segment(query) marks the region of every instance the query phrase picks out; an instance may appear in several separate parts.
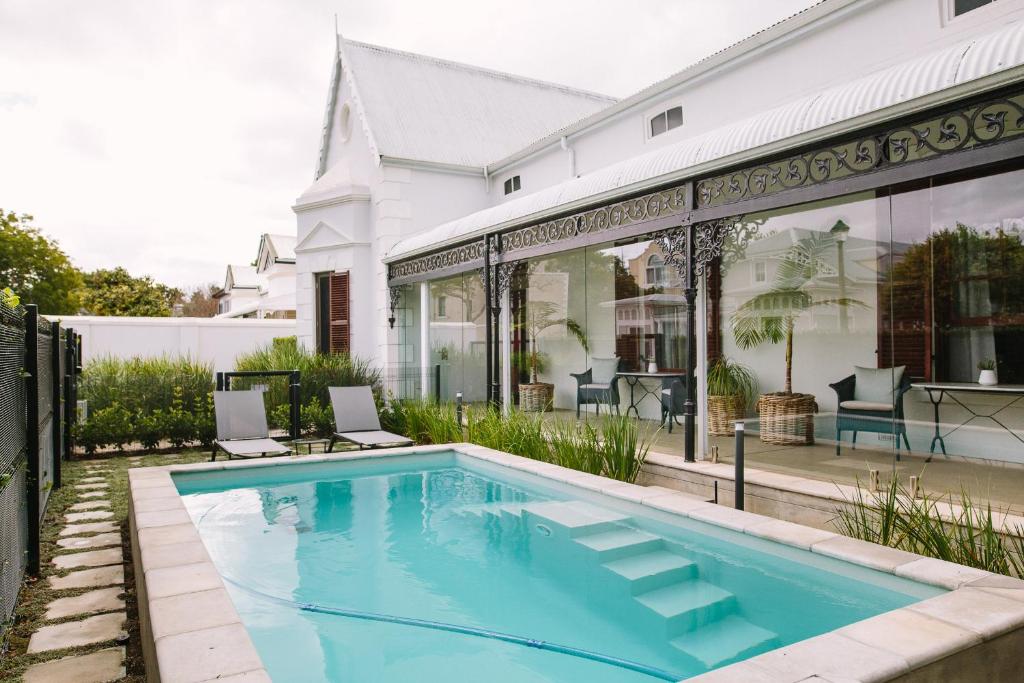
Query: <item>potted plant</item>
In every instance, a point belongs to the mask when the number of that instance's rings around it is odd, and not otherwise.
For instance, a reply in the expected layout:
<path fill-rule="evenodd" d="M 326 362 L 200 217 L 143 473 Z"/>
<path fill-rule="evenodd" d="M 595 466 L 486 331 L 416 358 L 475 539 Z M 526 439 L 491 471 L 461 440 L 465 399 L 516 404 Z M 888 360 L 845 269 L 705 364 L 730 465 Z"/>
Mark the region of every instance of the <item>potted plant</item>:
<path fill-rule="evenodd" d="M 747 407 L 751 402 L 757 390 L 757 381 L 752 371 L 747 367 L 723 356 L 718 358 L 709 365 L 707 376 L 708 410 L 708 425 L 710 435 L 724 436 L 733 434 L 735 422 L 745 417 Z"/>
<path fill-rule="evenodd" d="M 559 308 L 554 303 L 543 301 L 533 301 L 528 303 L 525 320 L 522 325 L 529 341 L 529 348 L 525 360 L 529 374 L 529 383 L 519 384 L 519 404 L 521 410 L 537 412 L 552 410 L 554 384 L 539 382 L 539 374 L 543 368 L 545 357 L 538 349 L 537 339 L 541 332 L 554 326 L 564 326 L 577 340 L 585 351 L 590 351 L 586 335 L 581 326 L 574 319 L 558 316 Z"/>
<path fill-rule="evenodd" d="M 744 350 L 767 344 L 785 344 L 785 378 L 783 391 L 760 394 L 757 405 L 760 421 L 760 439 L 767 443 L 789 445 L 808 445 L 814 442 L 813 416 L 817 409 L 816 399 L 812 394 L 794 393 L 792 389 L 793 345 L 796 320 L 810 309 L 835 306 L 842 307 L 864 304 L 844 296 L 816 299 L 808 290 L 822 274 L 830 275 L 827 258 L 830 252 L 838 251 L 835 236 L 828 234 L 814 234 L 793 245 L 780 260 L 773 287 L 768 291 L 757 295 L 740 306 L 731 317 L 731 325 L 735 342 Z"/>
<path fill-rule="evenodd" d="M 980 372 L 978 380 L 978 384 L 985 386 L 993 386 L 998 384 L 996 373 L 996 362 L 991 359 L 985 359 L 976 364 Z"/>

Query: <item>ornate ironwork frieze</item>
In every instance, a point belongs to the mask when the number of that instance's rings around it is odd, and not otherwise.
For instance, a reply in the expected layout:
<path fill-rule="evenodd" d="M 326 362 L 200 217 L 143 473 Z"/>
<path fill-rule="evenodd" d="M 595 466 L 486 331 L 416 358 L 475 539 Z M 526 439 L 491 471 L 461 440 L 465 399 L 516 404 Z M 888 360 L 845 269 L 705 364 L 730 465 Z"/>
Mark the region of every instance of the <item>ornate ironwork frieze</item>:
<path fill-rule="evenodd" d="M 390 315 L 388 319 L 389 328 L 393 328 L 396 320 L 395 312 L 397 307 L 398 302 L 406 286 L 400 285 L 389 287 L 389 305 Z"/>
<path fill-rule="evenodd" d="M 698 223 L 694 225 L 692 229 L 695 236 L 694 261 L 694 272 L 698 277 L 704 275 L 708 265 L 721 256 L 727 235 L 734 224 L 742 222 L 742 217 L 733 217 L 718 220 Z M 660 233 L 656 237 L 666 263 L 675 267 L 680 277 L 686 279 L 687 265 L 686 245 L 690 230 L 686 227 L 678 227 Z"/>
<path fill-rule="evenodd" d="M 1024 135 L 1024 94 L 990 100 L 971 106 L 963 106 L 915 123 L 852 139 L 845 142 L 699 181 L 696 187 L 696 205 L 701 209 L 726 205 L 754 198 L 767 196 L 788 190 L 852 177 L 891 167 L 1004 141 Z"/>
<path fill-rule="evenodd" d="M 481 239 L 476 241 L 406 260 L 393 263 L 389 265 L 389 279 L 399 278 L 427 274 L 435 271 L 460 266 L 483 258 L 484 252 L 484 241 Z"/>
<path fill-rule="evenodd" d="M 500 299 L 508 289 L 511 283 L 516 264 L 513 262 L 505 262 L 491 265 L 491 291 L 493 296 L 500 300 Z M 485 268 L 478 268 L 477 273 L 483 284 L 485 275 Z"/>

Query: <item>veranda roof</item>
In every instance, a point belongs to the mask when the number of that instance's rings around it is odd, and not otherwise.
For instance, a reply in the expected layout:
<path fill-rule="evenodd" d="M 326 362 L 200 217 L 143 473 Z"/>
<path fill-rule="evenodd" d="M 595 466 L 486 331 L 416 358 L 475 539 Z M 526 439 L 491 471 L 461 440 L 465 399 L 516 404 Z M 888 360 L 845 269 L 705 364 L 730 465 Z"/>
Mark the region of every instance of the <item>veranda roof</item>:
<path fill-rule="evenodd" d="M 397 242 L 384 262 L 394 262 L 479 237 L 486 233 L 521 226 L 616 197 L 707 172 L 832 135 L 839 127 L 861 127 L 893 117 L 895 108 L 906 113 L 1018 80 L 1024 75 L 1024 23 L 1016 23 L 965 42 L 939 50 L 819 92 L 696 137 L 628 159 L 525 196 L 462 217 Z"/>

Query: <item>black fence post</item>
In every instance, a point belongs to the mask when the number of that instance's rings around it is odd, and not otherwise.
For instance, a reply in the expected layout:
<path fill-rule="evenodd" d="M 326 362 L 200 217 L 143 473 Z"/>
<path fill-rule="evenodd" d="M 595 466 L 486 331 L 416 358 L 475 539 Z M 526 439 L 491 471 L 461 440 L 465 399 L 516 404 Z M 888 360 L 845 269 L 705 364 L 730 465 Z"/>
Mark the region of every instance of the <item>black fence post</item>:
<path fill-rule="evenodd" d="M 32 576 L 38 576 L 40 569 L 40 506 L 39 417 L 38 356 L 38 310 L 36 305 L 30 303 L 26 307 L 25 324 L 26 440 L 26 479 L 28 528 L 27 533 L 27 564 L 26 571 Z"/>
<path fill-rule="evenodd" d="M 52 436 L 51 452 L 53 477 L 53 488 L 58 490 L 61 486 L 61 472 L 63 421 L 66 411 L 62 407 L 62 403 L 61 340 L 60 322 L 55 321 L 50 324 L 51 334 L 51 358 L 52 416 L 51 430 Z"/>
<path fill-rule="evenodd" d="M 293 441 L 299 439 L 301 435 L 301 428 L 300 423 L 301 419 L 300 400 L 300 371 L 294 369 L 289 376 L 289 388 L 291 423 L 291 437 Z"/>
<path fill-rule="evenodd" d="M 63 418 L 63 457 L 69 461 L 72 455 L 73 441 L 73 427 L 77 417 L 77 403 L 74 390 L 74 382 L 76 362 L 75 357 L 75 334 L 73 328 L 67 328 L 65 332 L 63 353 L 64 357 L 64 376 L 63 399 L 64 405 Z"/>
<path fill-rule="evenodd" d="M 435 402 L 439 404 L 441 400 L 441 365 L 437 363 L 434 367 L 434 396 Z"/>
<path fill-rule="evenodd" d="M 738 420 L 735 424 L 735 473 L 734 477 L 735 501 L 734 507 L 739 510 L 744 510 L 744 422 Z"/>
<path fill-rule="evenodd" d="M 218 371 L 215 376 L 216 380 L 216 391 L 224 391 L 224 371 Z"/>
<path fill-rule="evenodd" d="M 463 425 L 463 392 L 456 392 L 456 415 L 457 423 L 461 429 Z"/>

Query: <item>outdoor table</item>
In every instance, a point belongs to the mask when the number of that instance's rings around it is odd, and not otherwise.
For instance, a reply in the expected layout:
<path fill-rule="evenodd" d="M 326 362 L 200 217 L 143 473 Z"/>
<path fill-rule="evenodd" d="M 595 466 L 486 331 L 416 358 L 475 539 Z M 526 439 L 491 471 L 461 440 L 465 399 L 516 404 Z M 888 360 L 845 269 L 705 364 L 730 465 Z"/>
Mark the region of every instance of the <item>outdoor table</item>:
<path fill-rule="evenodd" d="M 325 438 L 304 438 L 302 439 L 297 439 L 290 442 L 292 446 L 296 449 L 296 455 L 300 455 L 300 449 L 303 445 L 308 447 L 307 453 L 312 455 L 312 449 L 315 444 L 321 444 L 326 451 L 326 446 L 329 442 L 329 439 Z"/>
<path fill-rule="evenodd" d="M 661 379 L 666 378 L 677 378 L 681 379 L 685 377 L 685 372 L 617 372 L 616 376 L 624 378 L 630 388 L 630 404 L 626 411 L 627 417 L 632 409 L 639 420 L 640 418 L 638 406 L 647 396 L 655 396 L 661 403 Z M 655 392 L 641 382 L 645 379 L 659 379 L 659 384 Z"/>
<path fill-rule="evenodd" d="M 934 435 L 931 442 L 929 452 L 934 455 L 936 443 L 940 446 L 942 453 L 946 455 L 944 436 L 948 436 L 962 427 L 979 418 L 986 418 L 991 420 L 1023 444 L 1024 440 L 1011 428 L 999 420 L 996 416 L 1003 411 L 1024 399 L 1024 385 L 996 385 L 986 386 L 974 383 L 946 382 L 944 383 L 912 383 L 911 387 L 921 389 L 927 392 L 933 408 L 934 422 Z M 1008 396 L 1011 400 L 993 412 L 986 414 L 979 413 L 955 397 L 954 392 L 1000 395 Z M 940 429 L 940 420 L 939 407 L 946 395 L 953 401 L 967 411 L 970 416 L 943 435 Z M 926 462 L 932 461 L 930 455 Z"/>

